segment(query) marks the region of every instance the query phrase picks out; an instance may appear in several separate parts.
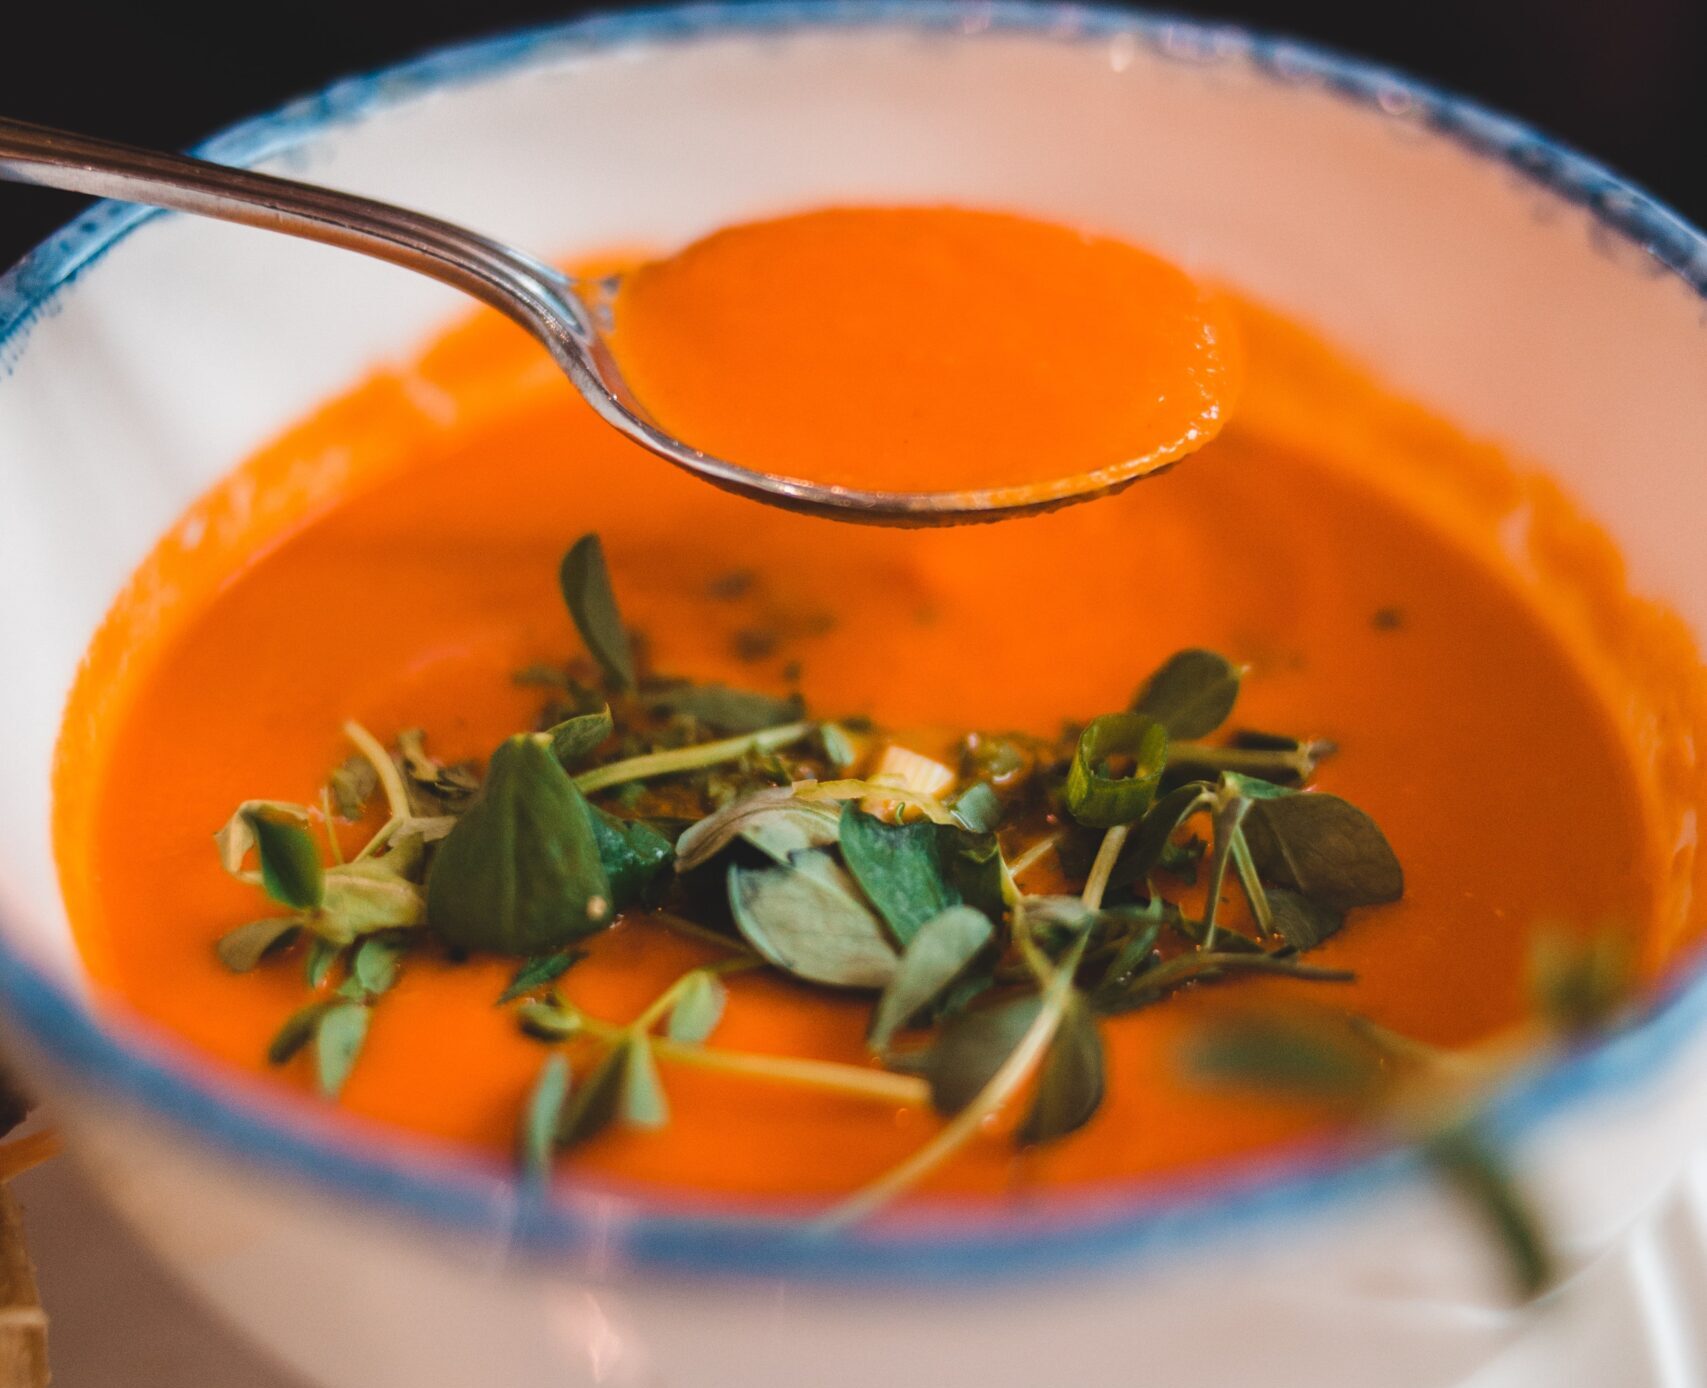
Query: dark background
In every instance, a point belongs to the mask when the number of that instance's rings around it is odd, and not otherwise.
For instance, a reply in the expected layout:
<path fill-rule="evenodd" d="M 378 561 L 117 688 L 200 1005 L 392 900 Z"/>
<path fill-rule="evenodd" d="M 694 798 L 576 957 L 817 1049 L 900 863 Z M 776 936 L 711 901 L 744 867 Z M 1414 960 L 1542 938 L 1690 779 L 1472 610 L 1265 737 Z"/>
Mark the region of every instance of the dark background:
<path fill-rule="evenodd" d="M 1707 0 L 1368 0 L 1356 6 L 1312 0 L 1238 4 L 1158 0 L 1159 8 L 1282 31 L 1371 56 L 1519 115 L 1610 163 L 1700 223 L 1707 215 Z M 557 0 L 484 0 L 481 4 L 303 0 L 284 6 L 212 6 L 179 0 L 130 0 L 121 4 L 23 4 L 0 6 L 25 11 L 0 17 L 0 51 L 5 57 L 0 113 L 151 145 L 179 148 L 228 123 L 350 71 L 366 69 L 445 41 L 621 5 L 581 6 Z M 0 267 L 75 212 L 75 198 L 0 184 Z"/>

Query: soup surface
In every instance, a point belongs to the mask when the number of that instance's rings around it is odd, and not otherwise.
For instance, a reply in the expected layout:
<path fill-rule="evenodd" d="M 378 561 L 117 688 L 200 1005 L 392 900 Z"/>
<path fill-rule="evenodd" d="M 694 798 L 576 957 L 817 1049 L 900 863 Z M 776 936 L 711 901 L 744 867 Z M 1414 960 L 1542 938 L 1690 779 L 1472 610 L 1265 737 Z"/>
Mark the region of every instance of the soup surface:
<path fill-rule="evenodd" d="M 1694 709 L 1649 696 L 1693 681 L 1693 655 L 1664 619 L 1626 598 L 1611 550 L 1560 499 L 1417 409 L 1393 400 L 1294 327 L 1245 307 L 1249 389 L 1236 421 L 1186 466 L 1117 497 L 1020 523 L 937 531 L 882 531 L 799 517 L 722 494 L 632 447 L 600 423 L 523 337 L 491 316 L 458 328 L 406 369 L 380 374 L 303 423 L 208 494 L 151 556 L 95 643 L 68 715 L 60 765 L 59 839 L 66 895 L 88 965 L 111 999 L 238 1070 L 265 1072 L 268 1042 L 305 995 L 299 966 L 232 976 L 214 958 L 213 941 L 265 908 L 219 868 L 210 835 L 248 797 L 316 803 L 328 771 L 350 753 L 339 728 L 353 717 L 384 738 L 419 725 L 443 759 L 479 758 L 538 715 L 542 695 L 511 673 L 580 649 L 554 582 L 564 545 L 589 530 L 601 534 L 625 614 L 661 668 L 783 694 L 796 689 L 821 716 L 868 716 L 929 746 L 970 728 L 1056 734 L 1062 721 L 1125 707 L 1138 680 L 1179 647 L 1212 647 L 1248 666 L 1237 721 L 1333 739 L 1316 783 L 1373 814 L 1406 868 L 1404 900 L 1360 912 L 1310 959 L 1357 973 L 1332 1001 L 1422 1040 L 1454 1046 L 1487 1037 L 1525 1014 L 1524 963 L 1537 922 L 1619 923 L 1641 939 L 1649 968 L 1673 948 L 1692 856 L 1672 846 L 1696 785 L 1663 751 Z M 568 1161 L 609 1181 L 742 1195 L 830 1196 L 856 1189 L 914 1150 L 941 1125 L 929 1115 L 664 1063 L 669 1127 L 605 1132 Z M 1287 1106 L 1197 1089 L 1179 1080 L 1178 1038 L 1214 1000 L 1323 987 L 1267 980 L 1218 982 L 1107 1023 L 1108 1098 L 1094 1123 L 1065 1140 L 1017 1155 L 1009 1142 L 980 1138 L 927 1184 L 931 1193 L 983 1194 L 1176 1172 L 1297 1136 L 1315 1120 Z M 514 960 L 413 958 L 381 1005 L 341 1103 L 351 1115 L 504 1158 L 543 1052 L 495 1002 Z M 719 1047 L 864 1064 L 868 1001 L 826 995 L 769 972 L 731 977 Z M 595 937 L 559 989 L 588 1014 L 626 1022 L 684 970 L 719 953 L 636 915 Z M 790 308 L 771 303 L 766 352 L 794 328 Z M 296 1059 L 281 1084 L 310 1097 L 308 1060 Z M 732 403 L 719 423 L 735 436 L 754 422 Z M 848 383 L 827 376 L 801 386 L 812 401 Z M 1507 520 L 1520 508 L 1532 521 L 1520 553 Z M 926 455 L 896 447 L 897 482 Z M 1069 350 L 1054 370 L 1099 369 Z M 371 824 L 339 827 L 350 852 Z"/>

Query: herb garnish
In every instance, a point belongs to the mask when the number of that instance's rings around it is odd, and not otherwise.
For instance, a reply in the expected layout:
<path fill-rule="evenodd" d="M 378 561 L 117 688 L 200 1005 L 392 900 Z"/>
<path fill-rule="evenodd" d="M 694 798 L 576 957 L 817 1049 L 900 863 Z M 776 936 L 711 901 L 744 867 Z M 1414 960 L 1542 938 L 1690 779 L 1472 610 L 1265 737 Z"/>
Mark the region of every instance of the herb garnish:
<path fill-rule="evenodd" d="M 330 773 L 318 807 L 246 801 L 218 836 L 223 866 L 263 890 L 285 913 L 237 926 L 217 946 L 226 967 L 243 973 L 302 950 L 311 994 L 284 1023 L 268 1054 L 279 1065 L 308 1050 L 319 1089 L 335 1096 L 353 1071 L 382 1000 L 421 953 L 451 965 L 470 952 L 509 954 L 518 964 L 498 1003 L 550 1051 L 517 1123 L 523 1169 L 543 1179 L 556 1156 L 614 1125 L 643 1130 L 669 1122 L 668 1071 L 694 1065 L 739 1081 L 823 1088 L 893 1108 L 931 1106 L 947 1121 L 921 1149 L 826 1216 L 830 1228 L 863 1217 L 951 1160 L 998 1113 L 1013 1109 L 1012 1140 L 1023 1147 L 1061 1140 L 1093 1122 L 1107 1087 L 1105 1020 L 1156 1003 L 1180 988 L 1254 972 L 1331 985 L 1350 977 L 1305 958 L 1360 910 L 1398 899 L 1405 881 L 1393 850 L 1366 812 L 1309 785 L 1332 743 L 1268 732 L 1219 733 L 1234 711 L 1245 672 L 1217 652 L 1183 650 L 1141 683 L 1130 707 L 1089 719 L 1055 739 L 1020 733 L 969 732 L 951 766 L 857 719 L 811 717 L 798 698 L 662 676 L 623 623 L 597 536 L 584 536 L 564 556 L 560 585 L 590 660 L 528 669 L 518 679 L 545 692 L 540 722 L 500 743 L 483 768 L 435 760 L 418 730 L 399 730 L 392 750 L 355 723 L 345 728 L 358 754 Z M 1401 1039 L 1339 1018 L 1331 1045 L 1228 1030 L 1197 1057 L 1224 1082 L 1261 1083 L 1367 1115 L 1380 1112 L 1395 1079 L 1422 1066 Z M 868 1066 L 725 1050 L 712 1043 L 726 1009 L 741 1006 L 726 980 L 756 969 L 871 1002 Z M 574 1004 L 575 966 L 625 913 L 635 927 L 679 930 L 725 951 L 719 962 L 687 971 L 631 1021 L 602 1020 Z M 1617 957 L 1557 959 L 1542 992 L 1559 1029 L 1597 1026 L 1622 998 Z M 1459 1122 L 1427 1135 L 1431 1159 L 1518 1238 L 1523 1223 L 1472 1127 Z M 360 824 L 383 798 L 383 824 L 346 860 L 333 821 Z M 1047 874 L 1049 895 L 1025 889 Z"/>
<path fill-rule="evenodd" d="M 1147 679 L 1134 698 L 1133 710 L 1161 724 L 1171 738 L 1185 740 L 1207 736 L 1217 730 L 1231 714 L 1240 689 L 1241 669 L 1216 652 L 1190 648 L 1175 654 Z"/>
<path fill-rule="evenodd" d="M 1308 1103 L 1364 1128 L 1375 1140 L 1412 1145 L 1427 1168 L 1460 1195 L 1502 1249 L 1514 1293 L 1526 1298 L 1546 1290 L 1557 1277 L 1556 1259 L 1533 1201 L 1476 1111 L 1515 1065 L 1618 1027 L 1632 1002 L 1635 978 L 1627 933 L 1611 928 L 1581 936 L 1550 928 L 1537 932 L 1531 947 L 1530 990 L 1533 1021 L 1475 1050 L 1446 1050 L 1408 1039 L 1362 1018 L 1295 1003 L 1285 1008 L 1223 1009 L 1202 1027 L 1190 1049 L 1190 1067 L 1204 1083 L 1249 1089 Z"/>
<path fill-rule="evenodd" d="M 633 690 L 637 683 L 635 659 L 630 639 L 619 615 L 599 536 L 590 533 L 580 538 L 567 552 L 560 567 L 560 586 L 574 623 L 588 649 L 603 671 L 606 681 L 620 692 Z"/>
<path fill-rule="evenodd" d="M 612 888 L 594 832 L 591 808 L 551 751 L 550 742 L 523 735 L 507 739 L 494 753 L 481 794 L 440 846 L 427 879 L 427 909 L 434 931 L 453 947 L 515 955 L 543 954 L 605 927 L 613 911 Z"/>
<path fill-rule="evenodd" d="M 576 963 L 587 956 L 587 951 L 576 948 L 570 948 L 557 953 L 540 956 L 529 960 L 519 968 L 497 1001 L 499 1006 L 512 1002 L 554 983 Z"/>

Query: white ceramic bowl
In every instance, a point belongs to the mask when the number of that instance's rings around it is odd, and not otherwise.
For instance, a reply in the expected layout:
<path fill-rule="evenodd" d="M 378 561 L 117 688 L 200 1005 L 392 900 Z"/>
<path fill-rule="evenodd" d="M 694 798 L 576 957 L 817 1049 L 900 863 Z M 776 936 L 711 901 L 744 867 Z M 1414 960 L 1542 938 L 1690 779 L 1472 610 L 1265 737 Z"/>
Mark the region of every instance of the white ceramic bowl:
<path fill-rule="evenodd" d="M 1138 1381 L 1172 1384 L 1491 1384 L 1536 1352 L 1451 1207 L 1398 1155 L 1338 1167 L 1309 1157 L 1250 1165 L 1193 1183 L 1065 1196 L 1023 1220 L 924 1215 L 906 1230 L 806 1245 L 776 1222 L 727 1220 L 568 1189 L 550 1200 L 521 1193 L 492 1165 L 271 1102 L 264 1087 L 223 1077 L 170 1039 L 94 1016 L 68 935 L 49 843 L 49 767 L 62 703 L 85 643 L 127 574 L 191 498 L 247 453 L 379 361 L 404 354 L 465 307 L 439 286 L 343 254 L 200 221 L 101 206 L 0 281 L 0 739 L 0 994 L 7 1042 L 50 1098 L 78 1156 L 113 1202 L 199 1292 L 315 1382 L 349 1388 L 528 1383 L 774 1388 Z M 211 157 L 302 174 L 434 211 L 548 253 L 626 241 L 669 245 L 731 219 L 834 200 L 945 200 L 1012 207 L 1107 228 L 1237 283 L 1326 333 L 1404 392 L 1550 469 L 1611 530 L 1629 556 L 1634 582 L 1707 632 L 1706 468 L 1705 250 L 1698 234 L 1607 173 L 1516 125 L 1392 75 L 1283 42 L 1109 11 L 1003 4 L 707 5 L 597 20 L 457 49 L 334 88 L 212 141 Z M 1563 1295 L 1617 1331 L 1618 1382 L 1675 1382 L 1684 1306 L 1707 1264 L 1694 1237 L 1689 1163 L 1707 1113 L 1704 988 L 1685 968 L 1645 1022 L 1610 1045 L 1519 1085 L 1495 1116 L 1526 1154 L 1581 1270 Z"/>

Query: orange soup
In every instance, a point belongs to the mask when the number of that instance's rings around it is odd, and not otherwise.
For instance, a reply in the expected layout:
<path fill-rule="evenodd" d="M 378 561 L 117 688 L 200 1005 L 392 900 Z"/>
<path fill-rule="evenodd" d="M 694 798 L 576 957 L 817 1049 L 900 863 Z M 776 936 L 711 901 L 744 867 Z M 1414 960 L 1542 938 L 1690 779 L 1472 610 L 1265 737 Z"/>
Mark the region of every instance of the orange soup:
<path fill-rule="evenodd" d="M 1119 241 L 1012 215 L 947 208 L 839 208 L 726 229 L 626 276 L 614 305 L 614 351 L 634 393 L 667 431 L 708 453 L 764 472 L 868 490 L 928 493 L 1021 486 L 1111 471 L 1130 476 L 1166 465 L 1220 432 L 1241 374 L 1226 307 L 1173 265 Z"/>
<path fill-rule="evenodd" d="M 1032 1146 L 981 1130 L 917 1187 L 963 1198 L 1179 1172 L 1305 1134 L 1321 1115 L 1186 1082 L 1180 1038 L 1227 1000 L 1311 996 L 1425 1043 L 1455 1047 L 1486 1039 L 1527 1016 L 1526 963 L 1538 924 L 1617 925 L 1651 974 L 1678 944 L 1696 863 L 1683 826 L 1701 792 L 1666 749 L 1700 723 L 1695 655 L 1673 622 L 1629 598 L 1608 543 L 1549 488 L 1369 381 L 1298 329 L 1249 305 L 1238 310 L 1250 376 L 1237 418 L 1187 465 L 1114 498 L 1019 523 L 898 532 L 803 518 L 719 493 L 638 450 L 600 423 L 529 342 L 490 315 L 456 329 L 407 368 L 380 373 L 286 434 L 203 498 L 148 559 L 94 643 L 66 718 L 56 823 L 64 888 L 82 951 L 106 996 L 237 1070 L 263 1071 L 280 1026 L 311 997 L 335 1005 L 349 957 L 308 988 L 300 937 L 239 976 L 220 963 L 214 942 L 277 907 L 222 869 L 211 836 L 241 802 L 257 798 L 308 806 L 307 829 L 354 855 L 385 818 L 376 794 L 346 820 L 325 790 L 353 719 L 387 745 L 417 727 L 437 765 L 470 762 L 473 783 L 503 739 L 548 720 L 558 681 L 598 682 L 558 591 L 558 562 L 572 539 L 596 531 L 639 660 L 652 669 L 798 703 L 843 730 L 869 768 L 885 742 L 946 768 L 950 780 L 917 793 L 949 805 L 974 775 L 959 739 L 969 732 L 1073 751 L 1061 723 L 1132 708 L 1135 688 L 1176 650 L 1214 650 L 1242 674 L 1232 726 L 1331 742 L 1301 798 L 1339 796 L 1377 822 L 1403 870 L 1403 898 L 1355 908 L 1306 961 L 1351 981 L 1225 974 L 1101 1022 L 1106 1088 L 1095 1120 Z M 839 1198 L 863 1187 L 944 1131 L 930 1107 L 695 1063 L 692 1036 L 654 1051 L 668 1122 L 614 1122 L 558 1158 L 577 1177 L 750 1197 Z M 355 1117 L 506 1159 L 551 1049 L 497 1002 L 521 961 L 481 950 L 408 952 L 377 1001 L 338 1102 Z M 877 436 L 859 420 L 881 385 L 855 355 L 775 360 L 840 287 L 821 284 L 824 300 L 742 299 L 757 325 L 731 360 L 774 369 L 780 412 L 674 375 L 663 388 L 710 445 L 746 461 L 819 417 L 837 419 L 866 483 L 989 482 L 1049 450 L 1063 419 L 1039 395 L 1050 381 L 1073 412 L 1108 389 L 1109 343 L 1064 331 L 990 427 L 1016 444 L 944 457 L 935 423 L 871 456 Z M 726 973 L 727 1004 L 704 1045 L 726 1053 L 831 1064 L 887 1077 L 866 1043 L 873 993 L 816 987 L 774 966 Z M 637 906 L 574 942 L 585 955 L 530 992 L 607 1028 L 627 1025 L 688 970 L 731 957 L 722 917 L 684 934 Z M 995 834 L 1023 892 L 1078 892 L 1088 869 L 1069 863 L 1071 841 L 1100 854 L 1105 833 L 1072 821 L 1070 771 Z M 931 312 L 907 350 L 983 364 L 988 324 Z M 790 282 L 813 286 L 812 236 L 879 235 L 873 224 L 808 219 L 790 232 Z M 1201 929 L 1209 862 L 1195 859 L 1163 893 Z M 316 1062 L 304 1052 L 279 1065 L 281 1101 L 312 1103 Z M 586 1028 L 556 1043 L 583 1088 L 596 1057 Z M 712 239 L 700 253 L 715 276 L 744 274 L 742 255 Z M 1223 930 L 1250 936 L 1250 912 L 1228 875 Z M 635 287 L 663 313 L 681 289 L 663 276 Z M 615 787 L 587 792 L 619 818 L 642 803 Z M 787 780 L 797 751 L 785 746 L 755 772 Z M 994 988 L 1017 987 L 1025 966 L 1004 958 Z M 1092 759 L 1091 772 L 1119 782 L 1127 763 Z M 908 809 L 863 801 L 904 828 Z M 1166 851 L 1191 858 L 1185 825 Z"/>

